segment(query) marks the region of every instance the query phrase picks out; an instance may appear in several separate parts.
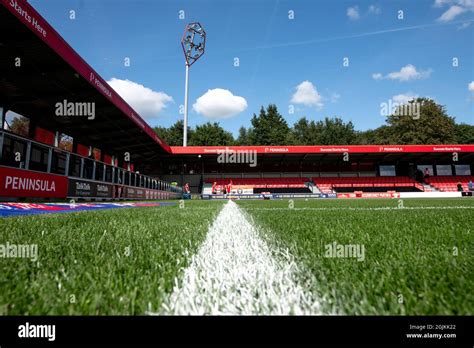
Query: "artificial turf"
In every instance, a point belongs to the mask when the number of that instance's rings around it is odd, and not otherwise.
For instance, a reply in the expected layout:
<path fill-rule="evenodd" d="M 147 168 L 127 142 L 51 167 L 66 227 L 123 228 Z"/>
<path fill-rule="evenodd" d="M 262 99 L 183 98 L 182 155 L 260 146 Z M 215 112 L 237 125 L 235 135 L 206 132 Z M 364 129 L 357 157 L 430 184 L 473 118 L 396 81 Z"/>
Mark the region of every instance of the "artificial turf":
<path fill-rule="evenodd" d="M 302 267 L 301 280 L 320 300 L 323 313 L 354 314 L 378 314 L 449 315 L 474 313 L 474 236 L 474 200 L 470 199 L 336 200 L 313 200 L 237 201 L 242 208 L 261 229 L 263 237 L 278 250 L 289 249 Z M 137 315 L 159 311 L 163 301 L 172 290 L 175 281 L 205 238 L 208 229 L 224 202 L 190 201 L 185 206 L 153 207 L 5 218 L 0 219 L 0 244 L 38 244 L 38 262 L 17 258 L 0 258 L 0 315 L 122 315 Z M 334 242 L 343 245 L 364 245 L 365 255 L 363 262 L 353 258 L 330 258 L 325 255 L 326 245 Z"/>
<path fill-rule="evenodd" d="M 279 248 L 288 248 L 306 269 L 301 276 L 312 283 L 311 289 L 321 300 L 323 312 L 354 315 L 454 315 L 474 313 L 474 213 L 474 199 L 423 199 L 387 200 L 373 199 L 369 200 L 306 200 L 252 201 L 239 201 L 240 206 L 249 214 L 265 233 L 270 243 L 276 243 Z M 364 245 L 365 257 L 363 261 L 348 257 L 327 257 L 327 245 L 335 242 L 341 245 Z"/>
<path fill-rule="evenodd" d="M 0 315 L 119 315 L 124 314 L 139 315 L 159 310 L 164 297 L 172 290 L 174 280 L 204 239 L 209 226 L 219 211 L 223 202 L 186 202 L 184 206 L 150 207 L 74 213 L 4 218 L 0 219 L 0 244 L 38 244 L 38 258 L 36 262 L 23 258 L 0 258 Z"/>

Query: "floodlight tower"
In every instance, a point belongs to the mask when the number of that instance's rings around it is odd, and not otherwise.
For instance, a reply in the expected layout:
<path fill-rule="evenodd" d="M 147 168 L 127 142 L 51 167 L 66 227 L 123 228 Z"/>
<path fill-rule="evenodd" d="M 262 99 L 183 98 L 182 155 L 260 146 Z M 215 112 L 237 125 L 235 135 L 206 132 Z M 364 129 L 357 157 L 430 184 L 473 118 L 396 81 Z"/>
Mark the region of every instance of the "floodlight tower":
<path fill-rule="evenodd" d="M 182 38 L 181 43 L 185 57 L 186 63 L 185 91 L 184 114 L 183 144 L 185 148 L 187 145 L 187 129 L 188 107 L 188 98 L 189 76 L 189 67 L 193 64 L 204 54 L 206 37 L 206 33 L 200 23 L 196 22 L 195 23 L 191 23 L 186 26 L 184 34 Z"/>

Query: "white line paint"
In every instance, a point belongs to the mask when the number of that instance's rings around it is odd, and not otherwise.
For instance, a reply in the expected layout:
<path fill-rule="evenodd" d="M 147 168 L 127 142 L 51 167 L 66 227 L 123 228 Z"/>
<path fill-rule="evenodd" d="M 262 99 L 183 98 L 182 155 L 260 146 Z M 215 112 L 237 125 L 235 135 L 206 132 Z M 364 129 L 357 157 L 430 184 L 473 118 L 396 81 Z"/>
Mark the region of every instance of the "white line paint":
<path fill-rule="evenodd" d="M 271 211 L 273 210 L 277 211 L 279 210 L 290 211 L 294 210 L 295 211 L 307 210 L 312 211 L 337 211 L 341 210 L 352 211 L 384 211 L 391 210 L 395 211 L 412 210 L 445 210 L 474 209 L 474 206 L 421 206 L 417 207 L 405 207 L 401 208 L 395 207 L 369 207 L 365 208 L 361 207 L 353 208 L 355 207 L 303 207 L 299 208 L 295 207 L 294 208 L 284 207 L 259 208 L 249 207 L 243 207 L 244 210 L 267 210 Z"/>
<path fill-rule="evenodd" d="M 269 246 L 260 238 L 257 230 L 249 221 L 246 216 L 234 202 L 229 201 L 223 208 L 209 229 L 206 239 L 192 259 L 181 280 L 176 280 L 174 290 L 163 306 L 161 314 L 196 315 L 252 315 L 319 314 L 319 303 L 299 284 L 297 279 L 300 269 L 288 252 L 280 252 L 276 257 Z"/>

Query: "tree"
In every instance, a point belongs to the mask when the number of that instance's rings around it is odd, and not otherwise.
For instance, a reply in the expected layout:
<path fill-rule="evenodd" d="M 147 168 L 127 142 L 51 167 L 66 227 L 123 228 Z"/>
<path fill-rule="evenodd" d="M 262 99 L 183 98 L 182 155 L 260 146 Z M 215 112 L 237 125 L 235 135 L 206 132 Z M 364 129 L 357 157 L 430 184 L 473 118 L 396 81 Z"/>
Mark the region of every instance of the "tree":
<path fill-rule="evenodd" d="M 414 106 L 419 106 L 419 115 L 407 115 L 400 112 L 388 116 L 387 123 L 390 128 L 389 143 L 404 144 L 445 144 L 454 143 L 456 140 L 455 123 L 454 118 L 448 116 L 444 106 L 437 104 L 432 100 L 427 98 L 418 98 L 408 103 Z"/>
<path fill-rule="evenodd" d="M 459 144 L 474 144 L 474 126 L 462 123 L 461 124 L 457 124 L 455 127 L 456 139 L 456 143 Z"/>
<path fill-rule="evenodd" d="M 354 143 L 356 136 L 354 129 L 353 123 L 350 121 L 346 123 L 340 118 L 336 117 L 334 118 L 330 118 L 326 117 L 324 121 L 320 121 L 316 122 L 316 132 L 318 135 L 318 144 L 325 145 L 348 145 Z"/>
<path fill-rule="evenodd" d="M 395 144 L 392 140 L 391 130 L 389 126 L 384 125 L 375 129 L 371 129 L 364 131 L 357 132 L 355 140 L 353 144 L 364 145 L 384 145 Z"/>
<path fill-rule="evenodd" d="M 453 118 L 447 115 L 445 107 L 428 98 L 418 98 L 398 107 L 386 120 L 386 124 L 374 129 L 356 132 L 352 121 L 344 122 L 342 118 L 335 117 L 317 121 L 310 121 L 305 117 L 300 118 L 291 129 L 275 105 L 271 104 L 265 109 L 262 105 L 258 116 L 254 114 L 251 120 L 251 127 L 247 128 L 241 126 L 238 137 L 235 142 L 232 134 L 226 131 L 217 123 L 208 123 L 198 126 L 194 129 L 188 128 L 189 145 L 213 146 L 240 145 L 347 145 L 351 144 L 370 145 L 419 144 L 474 144 L 474 126 L 466 124 L 456 124 Z M 183 121 L 180 120 L 170 127 L 155 127 L 155 132 L 171 146 L 182 146 Z M 412 114 L 407 114 L 407 106 L 411 107 Z"/>
<path fill-rule="evenodd" d="M 241 146 L 250 145 L 254 145 L 251 141 L 251 129 L 247 129 L 243 126 L 239 128 L 239 134 L 237 140 L 235 141 L 236 145 Z"/>
<path fill-rule="evenodd" d="M 297 144 L 306 145 L 332 145 L 351 144 L 356 141 L 356 134 L 352 122 L 345 123 L 341 118 L 330 118 L 326 117 L 323 121 L 308 121 L 304 116 L 294 124 L 292 131 Z"/>
<path fill-rule="evenodd" d="M 356 134 L 356 139 L 354 143 L 360 145 L 369 145 L 373 144 L 373 139 L 376 132 L 376 129 L 369 129 L 365 131 L 358 131 Z"/>
<path fill-rule="evenodd" d="M 306 145 L 310 144 L 313 138 L 312 134 L 311 133 L 311 126 L 309 122 L 306 118 L 307 117 L 302 117 L 296 122 L 295 122 L 291 131 L 294 140 L 297 145 Z M 312 122 L 313 127 L 314 126 L 314 122 Z"/>
<path fill-rule="evenodd" d="M 234 141 L 233 137 L 231 133 L 224 130 L 217 122 L 212 123 L 208 122 L 202 125 L 198 125 L 193 132 L 189 142 L 191 146 L 228 146 L 233 145 Z"/>
<path fill-rule="evenodd" d="M 155 127 L 154 130 L 160 138 L 166 141 L 167 144 L 171 146 L 183 146 L 183 133 L 184 125 L 183 120 L 177 120 L 171 127 L 167 128 L 159 127 Z M 191 139 L 193 135 L 193 130 L 188 126 L 188 139 Z"/>
<path fill-rule="evenodd" d="M 259 116 L 253 115 L 251 122 L 252 126 L 249 138 L 252 145 L 282 145 L 288 137 L 290 131 L 287 123 L 283 117 L 278 111 L 276 105 L 270 104 L 265 111 L 262 105 Z"/>
<path fill-rule="evenodd" d="M 168 129 L 165 127 L 161 127 L 157 126 L 153 128 L 154 132 L 162 139 L 164 140 L 169 144 L 167 140 L 168 136 Z"/>
<path fill-rule="evenodd" d="M 29 133 L 29 119 L 25 117 L 18 115 L 11 120 L 10 129 L 11 132 L 22 136 L 28 137 Z"/>

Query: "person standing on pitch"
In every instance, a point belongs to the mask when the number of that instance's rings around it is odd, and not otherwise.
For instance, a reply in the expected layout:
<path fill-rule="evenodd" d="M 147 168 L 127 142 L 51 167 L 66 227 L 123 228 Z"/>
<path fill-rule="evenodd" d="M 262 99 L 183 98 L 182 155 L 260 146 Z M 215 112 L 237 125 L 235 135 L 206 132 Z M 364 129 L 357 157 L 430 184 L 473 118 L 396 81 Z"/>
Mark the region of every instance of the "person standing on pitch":
<path fill-rule="evenodd" d="M 184 187 L 184 191 L 183 198 L 186 199 L 191 199 L 191 195 L 190 188 L 188 183 L 185 183 Z"/>
<path fill-rule="evenodd" d="M 212 187 L 212 191 L 211 189 L 212 194 L 216 194 L 217 193 L 217 189 L 216 185 L 217 187 L 217 183 L 218 182 L 214 181 Z"/>

